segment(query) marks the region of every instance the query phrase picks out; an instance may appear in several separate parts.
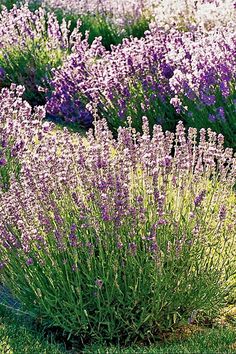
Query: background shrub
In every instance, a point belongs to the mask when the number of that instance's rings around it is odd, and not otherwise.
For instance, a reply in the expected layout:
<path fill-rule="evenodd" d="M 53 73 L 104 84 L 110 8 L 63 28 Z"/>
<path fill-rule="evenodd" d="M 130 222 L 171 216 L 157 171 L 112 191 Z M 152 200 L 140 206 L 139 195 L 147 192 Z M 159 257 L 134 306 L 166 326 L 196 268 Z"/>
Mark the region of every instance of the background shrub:
<path fill-rule="evenodd" d="M 101 41 L 95 40 L 90 48 L 83 43 L 78 43 L 73 52 L 56 72 L 51 82 L 52 94 L 47 101 L 47 109 L 49 113 L 59 115 L 69 121 L 74 120 L 83 123 L 83 114 L 80 118 L 81 105 L 88 108 L 91 113 L 107 119 L 110 128 L 116 131 L 119 126 L 128 126 L 127 117 L 131 116 L 133 125 L 137 130 L 141 131 L 143 113 L 147 116 L 151 126 L 156 123 L 162 124 L 164 129 L 169 129 L 173 131 L 179 119 L 183 120 L 186 126 L 210 128 L 225 135 L 225 145 L 235 148 L 235 99 L 235 78 L 234 51 L 235 31 L 231 26 L 215 29 L 206 33 L 199 28 L 191 32 L 182 32 L 174 29 L 167 32 L 154 25 L 143 39 L 132 38 L 123 40 L 122 44 L 112 48 L 111 52 L 105 51 Z"/>
<path fill-rule="evenodd" d="M 24 87 L 20 86 L 16 87 L 13 83 L 11 86 L 11 91 L 5 88 L 1 90 L 0 95 L 0 176 L 0 194 L 9 190 L 12 179 L 19 179 L 20 169 L 21 171 L 22 158 L 26 150 L 30 150 L 32 152 L 35 141 L 41 138 L 46 125 L 49 130 L 49 123 L 42 124 L 42 120 L 45 116 L 45 111 L 43 107 L 37 107 L 34 112 L 32 110 L 30 106 L 27 102 L 22 100 L 22 96 L 24 92 Z"/>
<path fill-rule="evenodd" d="M 28 100 L 32 105 L 45 104 L 45 92 L 48 87 L 48 81 L 52 76 L 52 69 L 62 64 L 64 58 L 69 54 L 78 34 L 78 27 L 70 34 L 67 23 L 64 20 L 60 26 L 55 16 L 51 13 L 46 13 L 46 11 L 40 8 L 34 12 L 30 11 L 27 4 L 18 8 L 16 5 L 10 10 L 3 8 L 0 14 L 0 34 L 1 38 L 0 51 L 0 87 L 10 87 L 11 83 L 19 84 L 25 86 L 24 98 Z"/>
<path fill-rule="evenodd" d="M 75 14 L 69 13 L 59 9 L 55 9 L 53 10 L 60 24 L 64 18 L 68 23 L 70 20 L 71 24 L 70 29 L 73 30 L 76 26 L 78 19 L 81 21 L 80 31 L 83 35 L 85 39 L 87 30 L 89 33 L 88 40 L 89 44 L 92 44 L 96 37 L 102 37 L 102 43 L 107 50 L 110 50 L 112 45 L 117 45 L 122 42 L 123 39 L 131 36 L 141 38 L 149 27 L 150 18 L 144 15 L 134 21 L 132 19 L 126 22 L 122 29 L 117 24 L 112 21 L 111 15 L 98 12 L 94 14 L 88 13 L 80 14 Z"/>

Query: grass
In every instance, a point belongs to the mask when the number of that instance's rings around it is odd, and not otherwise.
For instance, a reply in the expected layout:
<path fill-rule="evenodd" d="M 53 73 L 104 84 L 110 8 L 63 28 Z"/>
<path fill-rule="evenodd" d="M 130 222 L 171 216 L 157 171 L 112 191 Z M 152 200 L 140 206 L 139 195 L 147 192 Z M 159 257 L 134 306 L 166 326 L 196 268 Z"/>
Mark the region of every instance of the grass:
<path fill-rule="evenodd" d="M 70 353 L 76 354 L 80 353 L 89 354 L 165 354 L 205 353 L 203 354 L 224 353 L 230 354 L 236 353 L 236 308 L 227 316 L 215 328 L 211 328 L 198 327 L 194 325 L 184 327 L 180 330 L 164 336 L 162 341 L 150 346 L 134 346 L 124 349 L 116 347 L 107 347 L 97 344 L 83 347 L 85 349 L 76 348 L 76 343 L 74 350 L 66 351 L 64 347 L 56 343 L 52 336 L 47 338 L 41 333 L 37 331 L 31 322 L 15 314 L 10 310 L 0 305 L 0 354 L 19 354 L 23 353 L 32 354 L 40 353 L 41 354 L 61 354 Z"/>
<path fill-rule="evenodd" d="M 42 334 L 36 331 L 32 325 L 25 320 L 13 314 L 12 311 L 8 310 L 1 306 L 0 307 L 0 354 L 21 354 L 25 353 L 30 354 L 60 354 L 65 353 L 64 349 L 58 344 L 53 343 L 53 339 L 48 337 L 48 341 Z"/>
<path fill-rule="evenodd" d="M 90 354 L 90 353 L 103 354 L 171 354 L 183 354 L 188 353 L 195 354 L 199 353 L 203 354 L 210 354 L 225 353 L 232 354 L 236 352 L 236 334 L 235 329 L 231 328 L 218 328 L 220 329 L 205 330 L 203 333 L 197 334 L 186 340 L 176 340 L 172 343 L 166 343 L 161 345 L 157 345 L 148 347 L 135 347 L 122 350 L 114 348 L 107 349 L 100 347 L 91 347 L 87 350 L 85 349 L 83 353 Z"/>

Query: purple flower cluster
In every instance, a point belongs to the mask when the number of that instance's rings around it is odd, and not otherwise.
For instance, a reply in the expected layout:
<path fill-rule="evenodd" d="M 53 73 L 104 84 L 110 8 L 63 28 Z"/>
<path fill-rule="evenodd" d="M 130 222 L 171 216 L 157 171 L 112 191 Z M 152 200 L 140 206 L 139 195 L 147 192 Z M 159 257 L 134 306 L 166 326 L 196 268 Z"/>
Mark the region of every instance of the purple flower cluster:
<path fill-rule="evenodd" d="M 5 7 L 3 7 L 0 13 L 0 38 L 1 36 L 0 51 L 1 54 L 6 54 L 7 50 L 11 47 L 19 48 L 25 50 L 29 44 L 31 40 L 42 44 L 43 41 L 45 41 L 48 49 L 63 48 L 67 48 L 72 45 L 78 31 L 77 28 L 71 37 L 69 37 L 69 32 L 68 25 L 64 20 L 60 26 L 57 19 L 53 13 L 48 13 L 44 8 L 40 8 L 34 12 L 30 11 L 27 3 L 19 7 L 18 8 L 15 4 L 11 10 L 9 10 Z"/>
<path fill-rule="evenodd" d="M 173 27 L 177 27 L 183 30 L 191 29 L 197 26 L 200 26 L 202 30 L 208 31 L 215 27 L 228 26 L 229 23 L 233 23 L 236 13 L 235 0 L 187 0 L 178 0 L 178 2 L 174 0 L 162 0 L 157 3 L 153 10 L 154 11 L 154 15 L 159 26 L 161 26 L 167 30 Z"/>
<path fill-rule="evenodd" d="M 1 116 L 0 125 L 0 169 L 6 167 L 6 169 L 0 177 L 0 188 L 3 189 L 3 181 L 4 177 L 11 178 L 7 175 L 14 171 L 16 160 L 19 164 L 26 152 L 27 151 L 33 151 L 35 142 L 41 139 L 43 135 L 50 127 L 46 123 L 42 123 L 42 121 L 45 116 L 45 109 L 39 106 L 33 111 L 29 104 L 25 101 L 23 101 L 22 96 L 24 92 L 24 87 L 12 84 L 10 89 L 3 88 L 0 93 L 0 118 Z"/>
<path fill-rule="evenodd" d="M 54 78 L 51 85 L 58 88 L 54 92 L 52 97 L 47 104 L 47 111 L 53 115 L 60 115 L 64 117 L 66 121 L 73 122 L 81 122 L 86 126 L 91 125 L 93 118 L 91 112 L 85 107 L 85 103 L 79 98 L 78 92 L 82 91 L 84 84 L 89 78 L 89 72 L 90 68 L 93 64 L 94 60 L 98 60 L 105 53 L 105 49 L 101 43 L 101 38 L 96 39 L 90 47 L 87 38 L 83 39 L 79 36 L 73 50 L 76 54 L 72 53 L 69 60 L 64 63 L 62 70 L 54 71 Z M 91 92 L 91 100 L 93 96 Z"/>
<path fill-rule="evenodd" d="M 72 116 L 80 119 L 78 113 L 81 109 L 81 102 L 86 102 L 89 110 L 94 114 L 94 104 L 96 106 L 98 113 L 110 120 L 118 119 L 120 124 L 131 114 L 134 122 L 138 114 L 138 107 L 141 106 L 142 115 L 147 113 L 158 102 L 173 106 L 178 114 L 183 114 L 187 117 L 191 117 L 193 106 L 200 116 L 202 111 L 208 110 L 209 122 L 226 120 L 225 104 L 232 105 L 235 94 L 234 84 L 236 75 L 235 68 L 235 29 L 231 26 L 217 28 L 204 33 L 200 28 L 187 32 L 183 32 L 173 29 L 166 31 L 153 24 L 146 33 L 144 38 L 139 39 L 135 38 L 125 39 L 122 44 L 112 48 L 111 52 L 106 52 L 98 39 L 92 45 L 93 49 L 86 47 L 85 42 L 78 43 L 71 54 L 60 69 L 55 71 L 51 84 L 54 89 L 52 95 L 47 104 L 48 111 L 57 113 L 68 119 Z M 158 110 L 156 107 L 156 113 L 152 113 L 158 120 Z"/>
<path fill-rule="evenodd" d="M 153 0 L 123 0 L 119 1 L 111 0 L 92 0 L 88 1 L 82 0 L 73 0 L 69 2 L 65 0 L 38 0 L 38 3 L 43 5 L 51 10 L 57 10 L 59 9 L 64 11 L 64 13 L 72 13 L 77 15 L 81 15 L 90 14 L 94 15 L 98 14 L 106 16 L 108 18 L 121 29 L 128 23 L 134 22 L 140 18 L 141 16 L 145 16 L 149 15 L 151 17 L 153 7 L 154 9 L 155 1 Z"/>
<path fill-rule="evenodd" d="M 73 46 L 77 39 L 79 24 L 75 28 L 71 34 L 69 29 L 70 25 L 64 19 L 60 25 L 55 14 L 47 12 L 44 8 L 40 8 L 34 12 L 30 10 L 27 4 L 17 7 L 15 4 L 12 9 L 8 11 L 4 6 L 0 13 L 0 87 L 9 87 L 12 82 L 16 84 L 25 85 L 25 90 L 24 97 L 33 105 L 44 104 L 45 100 L 44 96 L 48 88 L 48 81 L 51 77 L 53 68 L 59 66 L 65 57 L 70 53 Z"/>
<path fill-rule="evenodd" d="M 206 190 L 202 190 L 204 191 L 201 191 L 199 195 L 194 199 L 194 203 L 196 207 L 199 207 L 201 204 L 206 195 Z"/>
<path fill-rule="evenodd" d="M 91 129 L 85 138 L 77 134 L 73 135 L 67 131 L 52 131 L 42 136 L 39 144 L 34 149 L 26 152 L 22 163 L 21 182 L 20 187 L 17 181 L 13 182 L 10 190 L 1 199 L 0 217 L 2 230 L 1 245 L 2 257 L 6 257 L 6 252 L 15 247 L 28 265 L 32 262 L 41 262 L 54 242 L 58 253 L 71 249 L 86 250 L 91 257 L 95 253 L 97 245 L 102 241 L 105 248 L 107 240 L 114 243 L 119 251 L 126 250 L 131 257 L 135 256 L 142 242 L 147 252 L 157 255 L 159 247 L 156 236 L 161 228 L 167 228 L 173 232 L 178 228 L 182 229 L 182 217 L 188 224 L 189 232 L 198 233 L 202 214 L 211 223 L 213 211 L 217 220 L 223 220 L 228 209 L 227 218 L 232 221 L 232 231 L 236 228 L 234 196 L 232 189 L 236 180 L 236 160 L 231 149 L 223 149 L 223 138 L 208 130 L 208 139 L 205 130 L 201 130 L 199 146 L 196 142 L 198 132 L 191 127 L 186 135 L 183 123 L 179 123 L 175 134 L 168 132 L 163 132 L 161 126 L 154 126 L 153 137 L 149 135 L 147 119 L 143 118 L 143 136 L 127 128 L 119 128 L 117 141 L 112 136 L 104 119 L 95 124 L 95 136 Z M 202 186 L 208 184 L 207 194 L 202 191 Z M 182 250 L 185 242 L 181 235 L 180 245 Z M 195 214 L 195 208 L 201 204 L 201 208 Z M 226 226 L 221 223 L 222 233 Z M 211 210 L 211 202 L 216 204 Z M 217 236 L 221 232 L 218 227 Z"/>

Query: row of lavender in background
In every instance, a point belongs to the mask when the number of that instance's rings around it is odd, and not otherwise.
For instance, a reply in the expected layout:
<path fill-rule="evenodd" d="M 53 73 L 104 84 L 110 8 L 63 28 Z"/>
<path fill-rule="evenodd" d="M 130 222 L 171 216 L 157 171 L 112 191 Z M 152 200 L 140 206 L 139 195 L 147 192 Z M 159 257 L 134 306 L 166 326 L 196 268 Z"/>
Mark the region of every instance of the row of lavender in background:
<path fill-rule="evenodd" d="M 65 14 L 74 13 L 79 15 L 88 14 L 103 14 L 111 18 L 114 22 L 118 24 L 121 29 L 125 27 L 127 21 L 133 22 L 142 16 L 147 16 L 151 19 L 155 19 L 158 25 L 166 29 L 173 27 L 177 27 L 184 30 L 191 29 L 195 26 L 200 26 L 207 31 L 217 26 L 227 26 L 229 22 L 234 22 L 235 16 L 235 0 L 179 0 L 178 2 L 174 0 L 132 0 L 124 1 L 122 0 L 118 2 L 113 0 L 93 0 L 89 1 L 79 0 L 73 0 L 69 2 L 65 0 L 33 0 L 30 2 L 39 4 L 54 10 L 62 9 Z"/>
<path fill-rule="evenodd" d="M 189 32 L 174 30 L 165 31 L 154 24 L 141 40 L 136 38 L 124 40 L 122 44 L 112 48 L 111 52 L 107 52 L 98 39 L 89 47 L 86 41 L 77 42 L 73 49 L 73 53 L 69 56 L 60 69 L 55 71 L 51 84 L 54 89 L 47 105 L 47 110 L 53 114 L 62 116 L 69 121 L 78 121 L 88 125 L 88 117 L 81 108 L 83 104 L 93 115 L 94 111 L 107 119 L 111 127 L 117 129 L 119 125 L 127 124 L 127 117 L 131 116 L 135 127 L 140 129 L 142 115 L 146 115 L 152 125 L 157 122 L 162 124 L 166 128 L 173 129 L 180 116 L 187 124 L 201 128 L 202 126 L 214 128 L 218 132 L 224 132 L 228 145 L 235 147 L 236 124 L 235 119 L 236 100 L 235 85 L 235 28 L 230 25 L 226 27 L 216 28 L 206 33 L 199 28 Z"/>
<path fill-rule="evenodd" d="M 26 86 L 25 96 L 32 104 L 47 103 L 47 110 L 50 115 L 62 118 L 70 122 L 78 122 L 85 126 L 90 126 L 95 116 L 105 117 L 115 131 L 119 125 L 127 124 L 127 117 L 131 116 L 134 126 L 140 130 L 143 113 L 147 116 L 152 126 L 156 121 L 172 131 L 180 117 L 187 125 L 211 127 L 216 131 L 224 133 L 227 145 L 235 147 L 235 51 L 235 28 L 231 20 L 232 15 L 235 11 L 234 3 L 227 4 L 231 11 L 220 12 L 215 19 L 216 24 L 206 28 L 200 20 L 193 22 L 193 26 L 182 28 L 170 29 L 157 19 L 150 24 L 150 29 L 141 39 L 133 38 L 123 40 L 122 44 L 112 47 L 110 52 L 102 46 L 102 39 L 96 39 L 90 47 L 89 33 L 84 37 L 78 32 L 82 25 L 79 21 L 70 35 L 70 23 L 62 22 L 61 26 L 55 15 L 41 8 L 34 13 L 30 11 L 26 5 L 18 9 L 14 7 L 9 13 L 6 9 L 1 12 L 0 24 L 1 41 L 0 58 L 0 82 L 5 85 L 15 82 Z M 190 13 L 205 6 L 218 9 L 222 4 L 215 2 L 198 2 L 195 7 L 189 1 L 186 5 Z M 158 7 L 164 6 L 165 2 L 161 2 Z M 92 9 L 83 10 L 92 13 Z M 58 70 L 52 69 L 61 66 Z"/>

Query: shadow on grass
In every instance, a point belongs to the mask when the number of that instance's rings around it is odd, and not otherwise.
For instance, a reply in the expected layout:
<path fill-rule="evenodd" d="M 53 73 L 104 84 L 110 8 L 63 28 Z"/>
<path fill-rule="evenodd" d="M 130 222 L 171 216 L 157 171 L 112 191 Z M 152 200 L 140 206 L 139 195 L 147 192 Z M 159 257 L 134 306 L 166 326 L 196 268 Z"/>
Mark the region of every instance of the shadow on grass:
<path fill-rule="evenodd" d="M 56 344 L 53 337 L 44 338 L 42 334 L 36 331 L 34 324 L 26 316 L 21 314 L 18 310 L 12 310 L 0 304 L 0 354 L 19 354 L 23 353 L 32 354 L 62 354 L 66 352 L 62 345 Z"/>

